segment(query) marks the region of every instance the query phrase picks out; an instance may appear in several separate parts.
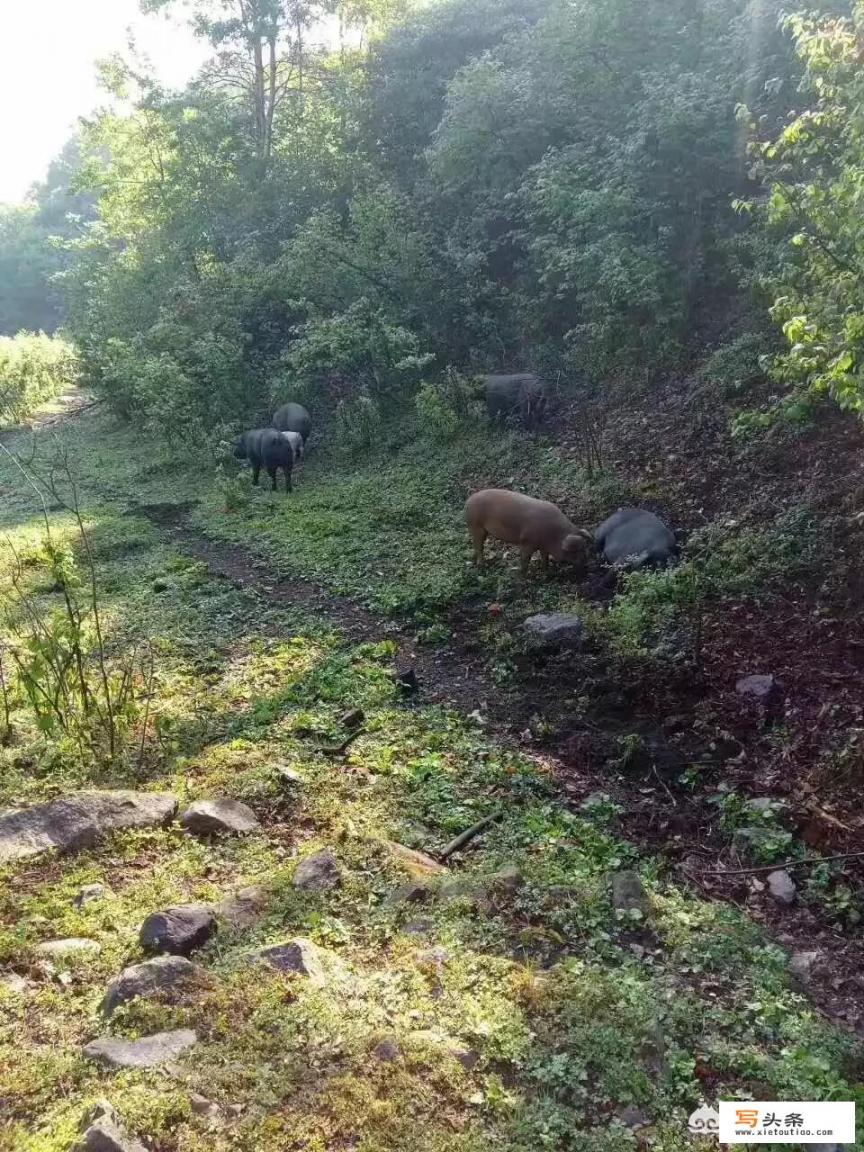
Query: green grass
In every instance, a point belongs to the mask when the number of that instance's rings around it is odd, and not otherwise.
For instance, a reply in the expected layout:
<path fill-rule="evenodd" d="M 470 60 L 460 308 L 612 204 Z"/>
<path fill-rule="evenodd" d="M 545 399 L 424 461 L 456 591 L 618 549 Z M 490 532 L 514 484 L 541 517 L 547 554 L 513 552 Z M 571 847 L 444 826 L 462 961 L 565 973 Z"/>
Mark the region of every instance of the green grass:
<path fill-rule="evenodd" d="M 22 1152 L 67 1152 L 87 1104 L 107 1095 L 130 1128 L 159 1152 L 286 1152 L 355 1149 L 359 1152 L 531 1152 L 545 1148 L 582 1152 L 638 1147 L 619 1115 L 630 1105 L 642 1109 L 660 1152 L 695 1150 L 685 1120 L 703 1098 L 864 1099 L 857 1081 L 860 1054 L 851 1039 L 829 1027 L 787 978 L 785 956 L 737 909 L 704 902 L 618 835 L 609 805 L 569 812 L 540 765 L 489 738 L 478 725 L 447 710 L 402 706 L 390 681 L 390 642 L 351 645 L 320 620 L 212 579 L 145 519 L 120 511 L 133 491 L 141 502 L 202 498 L 198 521 L 350 591 L 370 588 L 361 564 L 393 534 L 401 494 L 413 514 L 411 534 L 382 562 L 388 574 L 374 588 L 400 588 L 401 604 L 428 588 L 429 552 L 405 574 L 398 560 L 447 525 L 443 503 L 459 482 L 419 480 L 409 458 L 324 483 L 324 463 L 306 469 L 293 502 L 255 495 L 252 518 L 224 515 L 209 477 L 160 471 L 143 447 L 99 421 L 75 431 L 76 461 L 92 475 L 85 509 L 95 545 L 112 651 L 121 652 L 134 632 L 149 635 L 157 655 L 153 709 L 158 732 L 140 763 L 135 745 L 113 763 L 85 764 L 29 730 L 25 712 L 16 713 L 17 740 L 0 751 L 0 806 L 26 804 L 86 785 L 172 789 L 182 800 L 229 793 L 253 806 L 263 831 L 245 839 L 200 843 L 174 828 L 118 835 L 74 856 L 25 861 L 0 873 L 0 968 L 29 978 L 24 996 L 0 988 L 0 1146 Z M 261 920 L 239 933 L 225 926 L 198 956 L 207 979 L 175 1002 L 137 999 L 104 1024 L 96 1011 L 106 984 L 122 967 L 141 959 L 136 932 L 147 913 L 173 902 L 214 901 L 246 884 L 262 885 L 268 898 Z M 130 1037 L 179 1026 L 196 1028 L 201 1042 L 173 1072 L 108 1072 L 83 1061 L 79 1046 L 104 1031 Z M 430 884 L 425 903 L 404 905 L 388 899 L 410 876 L 387 840 L 434 853 L 457 833 L 499 806 L 504 818 Z M 324 987 L 248 966 L 251 947 L 304 935 L 339 958 Z M 653 906 L 648 924 L 619 922 L 610 905 L 607 874 L 620 866 L 640 870 Z M 1 527 L 19 546 L 34 546 L 39 534 L 32 499 L 3 463 Z M 341 887 L 327 894 L 300 894 L 290 883 L 298 859 L 324 845 L 335 851 L 345 873 Z M 34 948 L 42 940 L 75 935 L 99 941 L 99 956 L 45 970 Z M 366 730 L 342 760 L 321 754 L 320 745 L 337 739 L 341 711 L 358 705 L 367 715 Z M 444 601 L 462 588 L 464 549 L 456 523 L 439 555 Z M 111 889 L 106 899 L 76 911 L 72 898 L 82 884 L 99 880 Z M 191 1110 L 189 1092 L 200 1092 L 224 1108 L 216 1127 Z M 302 550 L 311 523 L 334 523 L 342 509 L 342 547 L 327 528 Z M 390 1064 L 373 1055 L 381 1039 L 394 1038 L 402 1055 Z M 511 864 L 524 881 L 513 891 L 494 877 Z M 301 784 L 285 785 L 279 767 L 295 770 Z M 420 936 L 404 930 L 420 918 L 426 924 Z M 422 516 L 424 490 L 436 497 Z M 45 609 L 57 594 L 41 589 Z"/>
<path fill-rule="evenodd" d="M 480 486 L 516 486 L 559 503 L 577 522 L 595 524 L 627 494 L 610 475 L 588 481 L 576 456 L 544 439 L 490 431 L 484 426 L 445 445 L 415 439 L 396 452 L 384 447 L 373 457 L 352 462 L 315 449 L 296 474 L 294 494 L 271 493 L 265 476 L 260 490 L 252 489 L 246 469 L 235 478 L 233 461 L 225 462 L 228 474 L 217 480 L 215 460 L 205 453 L 184 465 L 163 446 L 142 438 L 131 426 L 119 424 L 109 415 L 90 414 L 66 425 L 57 436 L 71 453 L 83 482 L 98 500 L 122 507 L 130 503 L 195 503 L 190 523 L 214 538 L 241 543 L 267 559 L 274 568 L 316 579 L 335 592 L 350 595 L 379 612 L 430 617 L 474 594 L 503 595 L 522 594 L 516 561 L 512 555 L 481 581 L 474 571 L 461 509 L 468 494 Z M 577 588 L 572 582 L 559 581 L 559 588 Z M 42 451 L 51 454 L 47 436 Z"/>

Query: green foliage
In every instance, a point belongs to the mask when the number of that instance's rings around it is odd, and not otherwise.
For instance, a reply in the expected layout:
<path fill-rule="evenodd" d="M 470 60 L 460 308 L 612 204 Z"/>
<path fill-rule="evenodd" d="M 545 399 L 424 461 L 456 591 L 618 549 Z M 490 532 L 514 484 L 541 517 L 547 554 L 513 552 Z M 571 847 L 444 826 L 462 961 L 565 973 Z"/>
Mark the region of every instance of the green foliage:
<path fill-rule="evenodd" d="M 20 422 L 41 404 L 73 386 L 78 378 L 78 358 L 72 345 L 60 338 L 34 333 L 21 332 L 13 337 L 0 337 L 0 424 Z"/>
<path fill-rule="evenodd" d="M 772 354 L 777 350 L 769 338 L 759 332 L 746 332 L 715 349 L 699 369 L 697 375 L 700 381 L 713 388 L 718 389 L 723 396 L 731 397 L 737 396 L 765 377 L 771 366 Z"/>
<path fill-rule="evenodd" d="M 379 404 L 372 398 L 363 394 L 340 401 L 335 412 L 335 442 L 337 449 L 349 455 L 356 455 L 367 453 L 380 446 L 382 422 Z"/>
<path fill-rule="evenodd" d="M 779 380 L 831 396 L 842 408 L 863 411 L 864 318 L 859 303 L 864 285 L 860 204 L 864 175 L 864 84 L 860 64 L 864 23 L 864 4 L 855 3 L 851 17 L 792 16 L 785 21 L 806 72 L 804 111 L 799 106 L 774 140 L 754 146 L 754 169 L 771 193 L 764 211 L 768 224 L 786 239 L 773 280 L 776 297 L 772 313 L 784 331 L 788 347 L 777 367 Z"/>
<path fill-rule="evenodd" d="M 374 399 L 397 404 L 404 393 L 411 393 L 431 355 L 422 353 L 417 337 L 407 329 L 390 322 L 383 311 L 375 308 L 367 298 L 360 298 L 344 312 L 329 316 L 313 317 L 300 327 L 287 359 L 295 376 L 308 392 L 323 391 L 330 380 L 336 379 L 348 393 L 367 393 Z"/>
<path fill-rule="evenodd" d="M 476 397 L 476 390 L 467 379 L 450 367 L 442 377 L 424 382 L 417 394 L 415 401 L 419 429 L 434 440 L 446 442 L 479 422 L 481 412 Z"/>

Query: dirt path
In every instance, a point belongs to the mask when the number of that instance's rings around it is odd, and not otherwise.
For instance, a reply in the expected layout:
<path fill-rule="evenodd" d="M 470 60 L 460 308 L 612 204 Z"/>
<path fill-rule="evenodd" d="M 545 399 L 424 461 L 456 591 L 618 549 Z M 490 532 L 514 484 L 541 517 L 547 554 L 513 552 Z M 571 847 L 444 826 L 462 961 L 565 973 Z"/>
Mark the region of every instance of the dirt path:
<path fill-rule="evenodd" d="M 154 522 L 183 553 L 206 564 L 212 575 L 264 596 L 269 603 L 305 608 L 339 629 L 354 643 L 390 638 L 398 644 L 397 673 L 415 673 L 418 687 L 405 696 L 422 704 L 448 704 L 488 725 L 504 743 L 519 744 L 522 754 L 533 755 L 559 782 L 563 802 L 576 807 L 592 793 L 603 791 L 620 805 L 622 830 L 630 840 L 667 863 L 679 880 L 699 889 L 705 898 L 736 903 L 791 953 L 811 951 L 820 955 L 807 991 L 819 1008 L 836 1023 L 864 1035 L 864 942 L 835 930 L 818 911 L 799 901 L 791 907 L 779 905 L 768 895 L 764 876 L 735 875 L 723 879 L 703 874 L 718 868 L 721 857 L 731 869 L 739 862 L 729 855 L 728 838 L 719 834 L 717 808 L 708 803 L 706 795 L 690 794 L 677 787 L 677 774 L 688 761 L 663 741 L 662 729 L 645 735 L 646 758 L 634 771 L 613 771 L 604 757 L 590 755 L 591 746 L 635 727 L 610 714 L 606 723 L 585 719 L 542 747 L 525 736 L 526 717 L 556 703 L 549 683 L 523 694 L 503 691 L 488 679 L 480 651 L 469 646 L 434 651 L 419 644 L 405 626 L 381 620 L 347 598 L 336 596 L 313 582 L 273 572 L 267 563 L 243 547 L 212 539 L 187 526 L 188 504 L 133 504 L 129 510 Z M 803 883 L 802 869 L 793 874 Z"/>

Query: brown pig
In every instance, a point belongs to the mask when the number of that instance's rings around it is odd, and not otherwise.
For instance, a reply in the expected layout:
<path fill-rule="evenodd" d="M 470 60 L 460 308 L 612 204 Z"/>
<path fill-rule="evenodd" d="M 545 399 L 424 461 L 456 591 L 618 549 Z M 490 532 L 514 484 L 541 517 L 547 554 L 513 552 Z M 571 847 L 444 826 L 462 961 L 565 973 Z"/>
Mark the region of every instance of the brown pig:
<path fill-rule="evenodd" d="M 487 536 L 518 546 L 521 554 L 521 568 L 523 575 L 527 574 L 531 558 L 535 552 L 539 552 L 544 573 L 548 568 L 548 557 L 574 565 L 581 576 L 587 570 L 588 555 L 594 551 L 593 535 L 585 530 L 577 528 L 554 504 L 508 490 L 485 489 L 470 495 L 465 505 L 465 517 L 474 546 L 476 563 L 482 569 L 484 561 L 484 545 Z"/>

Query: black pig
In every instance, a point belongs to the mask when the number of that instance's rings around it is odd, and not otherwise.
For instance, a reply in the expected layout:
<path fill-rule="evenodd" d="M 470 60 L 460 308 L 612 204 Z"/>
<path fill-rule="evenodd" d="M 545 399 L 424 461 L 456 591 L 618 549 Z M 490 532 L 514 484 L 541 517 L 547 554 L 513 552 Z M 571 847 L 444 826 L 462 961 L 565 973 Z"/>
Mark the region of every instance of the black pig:
<path fill-rule="evenodd" d="M 277 473 L 280 468 L 284 471 L 287 493 L 292 490 L 292 471 L 294 460 L 294 453 L 291 443 L 282 436 L 280 432 L 272 428 L 265 428 L 244 432 L 235 443 L 233 453 L 236 458 L 249 460 L 253 474 L 252 485 L 258 485 L 260 472 L 262 465 L 271 478 L 273 491 L 277 490 Z"/>

